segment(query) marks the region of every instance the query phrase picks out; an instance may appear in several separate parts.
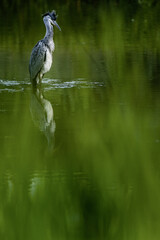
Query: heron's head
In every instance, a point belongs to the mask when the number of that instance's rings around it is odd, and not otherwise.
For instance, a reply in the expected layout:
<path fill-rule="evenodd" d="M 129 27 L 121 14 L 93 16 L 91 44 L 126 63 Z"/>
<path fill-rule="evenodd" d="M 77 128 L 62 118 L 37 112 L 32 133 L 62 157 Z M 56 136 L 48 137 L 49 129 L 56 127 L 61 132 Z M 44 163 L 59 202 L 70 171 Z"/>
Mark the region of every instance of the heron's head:
<path fill-rule="evenodd" d="M 50 24 L 56 26 L 61 32 L 61 29 L 56 21 L 57 17 L 56 12 L 53 10 L 52 12 L 48 12 L 42 15 L 43 19 L 47 19 L 45 20 L 49 21 Z"/>

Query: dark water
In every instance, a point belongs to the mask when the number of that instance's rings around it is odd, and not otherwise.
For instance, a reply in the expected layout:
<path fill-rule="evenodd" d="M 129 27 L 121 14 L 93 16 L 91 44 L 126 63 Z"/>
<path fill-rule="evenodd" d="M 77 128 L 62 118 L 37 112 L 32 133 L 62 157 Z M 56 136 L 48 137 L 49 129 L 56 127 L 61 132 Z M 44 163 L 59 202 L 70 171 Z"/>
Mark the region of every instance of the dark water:
<path fill-rule="evenodd" d="M 160 37 L 159 5 L 149 4 L 153 1 L 146 1 L 142 4 L 128 3 L 122 4 L 115 1 L 112 5 L 101 1 L 64 1 L 60 4 L 40 1 L 40 3 L 29 2 L 22 4 L 15 0 L 8 9 L 8 1 L 2 1 L 0 13 L 0 144 L 0 239 L 46 239 L 152 239 L 159 239 L 160 211 L 159 207 L 160 195 L 159 191 L 160 181 L 160 86 L 159 82 L 160 72 Z M 63 32 L 56 30 L 54 35 L 55 45 L 54 59 L 52 67 L 43 80 L 42 87 L 33 90 L 29 79 L 28 66 L 31 51 L 36 42 L 44 36 L 45 30 L 41 16 L 48 9 L 57 9 L 59 17 L 57 21 Z"/>

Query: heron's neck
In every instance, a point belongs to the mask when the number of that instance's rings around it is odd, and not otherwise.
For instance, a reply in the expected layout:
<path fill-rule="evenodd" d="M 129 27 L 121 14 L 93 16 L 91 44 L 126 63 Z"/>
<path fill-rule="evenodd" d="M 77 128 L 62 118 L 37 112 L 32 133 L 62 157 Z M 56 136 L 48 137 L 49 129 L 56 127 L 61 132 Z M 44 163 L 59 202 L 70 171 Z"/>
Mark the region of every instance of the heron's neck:
<path fill-rule="evenodd" d="M 45 23 L 46 31 L 46 33 L 44 39 L 48 42 L 52 42 L 53 40 L 53 26 L 50 24 Z"/>

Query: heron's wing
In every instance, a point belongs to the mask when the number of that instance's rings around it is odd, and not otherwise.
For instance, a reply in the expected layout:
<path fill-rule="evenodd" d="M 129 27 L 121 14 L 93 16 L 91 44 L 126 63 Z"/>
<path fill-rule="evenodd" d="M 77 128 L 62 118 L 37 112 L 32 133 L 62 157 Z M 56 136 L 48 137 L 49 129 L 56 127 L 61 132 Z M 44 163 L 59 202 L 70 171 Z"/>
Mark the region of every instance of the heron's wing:
<path fill-rule="evenodd" d="M 30 77 L 32 81 L 35 78 L 42 68 L 46 57 L 46 53 L 47 49 L 46 45 L 44 44 L 42 40 L 40 40 L 35 46 L 32 51 L 30 59 L 29 67 Z"/>

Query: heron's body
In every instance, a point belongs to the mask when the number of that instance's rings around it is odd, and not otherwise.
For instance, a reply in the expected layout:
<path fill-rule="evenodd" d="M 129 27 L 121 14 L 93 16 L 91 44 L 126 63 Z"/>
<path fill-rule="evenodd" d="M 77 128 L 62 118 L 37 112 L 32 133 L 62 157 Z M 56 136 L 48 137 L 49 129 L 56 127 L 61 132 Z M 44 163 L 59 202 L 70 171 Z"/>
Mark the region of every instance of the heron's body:
<path fill-rule="evenodd" d="M 36 44 L 32 51 L 29 64 L 30 80 L 31 78 L 32 83 L 36 84 L 40 83 L 42 79 L 44 74 L 49 71 L 52 65 L 52 54 L 55 48 L 53 38 L 53 27 L 51 23 L 55 22 L 55 25 L 59 27 L 57 23 L 51 19 L 52 15 L 49 13 L 50 14 L 49 16 L 46 14 L 43 19 L 44 23 L 46 27 L 46 32 L 45 37 Z M 55 20 L 56 18 L 54 14 Z"/>

